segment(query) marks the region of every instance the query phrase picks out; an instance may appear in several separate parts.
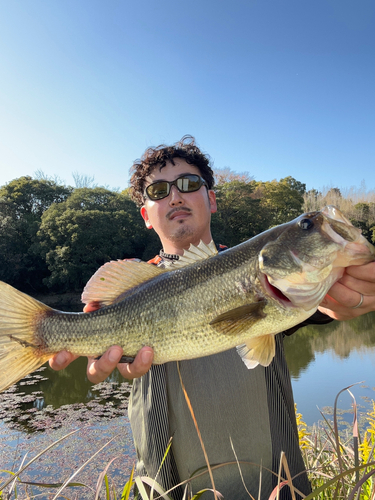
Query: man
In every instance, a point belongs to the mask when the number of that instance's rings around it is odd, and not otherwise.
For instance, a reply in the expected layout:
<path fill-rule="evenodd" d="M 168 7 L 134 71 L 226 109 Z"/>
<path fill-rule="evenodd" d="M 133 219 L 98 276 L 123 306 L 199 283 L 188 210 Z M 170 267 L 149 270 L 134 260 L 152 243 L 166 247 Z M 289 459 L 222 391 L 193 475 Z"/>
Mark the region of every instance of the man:
<path fill-rule="evenodd" d="M 214 472 L 215 488 L 230 500 L 249 499 L 245 486 L 256 499 L 260 488 L 262 499 L 268 499 L 278 479 L 271 471 L 277 472 L 281 451 L 285 452 L 295 486 L 306 495 L 310 490 L 298 444 L 291 384 L 283 353 L 283 333 L 276 336 L 276 355 L 269 367 L 259 366 L 251 371 L 246 368 L 235 349 L 204 358 L 180 362 L 181 375 L 191 402 L 211 464 L 221 465 Z M 100 360 L 89 359 L 87 376 L 94 384 L 104 380 L 116 366 L 125 378 L 134 379 L 129 414 L 138 456 L 138 472 L 156 477 L 169 440 L 173 435 L 172 446 L 157 478 L 164 488 L 168 489 L 189 478 L 205 465 L 203 454 L 181 386 L 176 363 L 151 366 L 153 354 L 151 347 L 142 347 L 132 364 L 119 363 L 123 350 L 118 346 L 112 346 Z M 192 244 L 197 245 L 201 241 L 208 244 L 212 239 L 210 227 L 211 214 L 217 211 L 213 175 L 208 158 L 196 146 L 193 138 L 185 137 L 175 145 L 148 149 L 140 160 L 134 164 L 131 182 L 133 199 L 141 206 L 141 214 L 147 227 L 156 231 L 162 243 L 162 251 L 151 263 L 165 267 L 170 265 Z M 317 313 L 305 323 L 322 323 L 337 319 L 349 319 L 375 309 L 375 263 L 364 266 L 348 268 L 343 278 L 331 288 Z M 64 368 L 74 358 L 68 352 L 61 352 L 49 362 L 54 369 Z M 193 493 L 211 486 L 207 473 L 191 481 Z M 182 488 L 177 488 L 170 495 L 176 499 L 182 499 Z M 282 490 L 280 498 L 290 499 L 290 493 L 287 487 Z M 98 307 L 90 303 L 84 310 L 91 311 Z M 201 498 L 213 498 L 212 492 L 206 492 Z"/>

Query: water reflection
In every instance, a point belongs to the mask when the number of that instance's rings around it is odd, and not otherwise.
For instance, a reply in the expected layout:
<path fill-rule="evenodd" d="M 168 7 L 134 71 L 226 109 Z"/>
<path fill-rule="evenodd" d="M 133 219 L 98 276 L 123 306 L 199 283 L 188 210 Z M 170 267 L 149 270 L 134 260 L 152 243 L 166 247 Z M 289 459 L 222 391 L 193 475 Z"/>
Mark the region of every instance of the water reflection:
<path fill-rule="evenodd" d="M 340 359 L 344 359 L 349 358 L 350 354 L 354 351 L 365 353 L 371 351 L 367 348 L 375 347 L 375 313 L 370 313 L 349 321 L 343 322 L 334 321 L 330 324 L 318 326 L 309 326 L 305 327 L 286 339 L 284 344 L 286 357 L 291 375 L 294 378 L 298 379 L 302 372 L 306 370 L 310 363 L 316 360 L 316 354 L 331 351 Z"/>
<path fill-rule="evenodd" d="M 7 427 L 28 433 L 43 431 L 47 428 L 59 428 L 68 425 L 87 423 L 91 424 L 108 419 L 126 415 L 131 386 L 116 372 L 102 384 L 93 385 L 86 379 L 86 359 L 82 358 L 72 363 L 67 369 L 57 372 L 51 370 L 47 364 L 14 385 L 0 395 L 0 421 L 6 423 Z"/>
<path fill-rule="evenodd" d="M 86 403 L 96 398 L 97 396 L 96 392 L 92 390 L 93 385 L 86 377 L 87 358 L 80 357 L 69 365 L 66 369 L 57 372 L 51 369 L 48 364 L 44 365 L 43 379 L 38 384 L 38 390 L 43 391 L 44 401 L 43 406 L 49 405 L 57 409 L 63 405 L 79 403 Z M 124 380 L 116 369 L 106 381 L 113 384 L 122 384 Z"/>
<path fill-rule="evenodd" d="M 371 406 L 371 400 L 375 399 L 374 385 L 375 351 L 375 313 L 371 313 L 347 322 L 333 322 L 328 325 L 304 328 L 285 340 L 285 351 L 291 374 L 295 401 L 306 422 L 310 425 L 322 419 L 320 410 L 326 410 L 333 405 L 337 394 L 344 388 L 352 384 L 363 383 L 354 386 L 351 390 L 355 397 L 360 411 L 364 414 Z M 348 412 L 345 417 L 346 422 L 352 422 L 352 400 L 348 392 L 341 394 L 338 403 L 339 408 Z"/>

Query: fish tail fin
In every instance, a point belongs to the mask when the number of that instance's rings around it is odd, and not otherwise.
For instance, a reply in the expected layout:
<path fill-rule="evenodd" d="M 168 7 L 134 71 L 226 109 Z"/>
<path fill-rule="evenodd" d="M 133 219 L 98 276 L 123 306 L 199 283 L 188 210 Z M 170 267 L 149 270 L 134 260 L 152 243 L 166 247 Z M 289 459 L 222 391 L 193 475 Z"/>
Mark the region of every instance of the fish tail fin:
<path fill-rule="evenodd" d="M 251 339 L 244 344 L 236 347 L 239 354 L 248 369 L 255 368 L 259 363 L 263 366 L 268 366 L 271 362 L 275 355 L 275 342 L 274 335 L 270 334 L 257 337 Z"/>
<path fill-rule="evenodd" d="M 44 364 L 52 355 L 52 353 L 46 353 L 41 342 L 36 336 L 36 326 L 39 319 L 47 314 L 52 309 L 33 298 L 0 281 L 0 393 L 15 383 Z"/>

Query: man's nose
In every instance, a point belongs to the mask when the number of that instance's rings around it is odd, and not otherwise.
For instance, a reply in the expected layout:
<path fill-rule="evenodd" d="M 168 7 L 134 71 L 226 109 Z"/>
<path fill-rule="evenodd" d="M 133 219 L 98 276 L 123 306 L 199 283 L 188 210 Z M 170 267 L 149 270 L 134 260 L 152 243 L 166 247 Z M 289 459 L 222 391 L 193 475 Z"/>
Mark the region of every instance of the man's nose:
<path fill-rule="evenodd" d="M 171 188 L 169 196 L 169 203 L 172 207 L 173 206 L 185 203 L 184 202 L 184 200 L 180 192 L 177 188 L 177 187 L 173 185 Z"/>

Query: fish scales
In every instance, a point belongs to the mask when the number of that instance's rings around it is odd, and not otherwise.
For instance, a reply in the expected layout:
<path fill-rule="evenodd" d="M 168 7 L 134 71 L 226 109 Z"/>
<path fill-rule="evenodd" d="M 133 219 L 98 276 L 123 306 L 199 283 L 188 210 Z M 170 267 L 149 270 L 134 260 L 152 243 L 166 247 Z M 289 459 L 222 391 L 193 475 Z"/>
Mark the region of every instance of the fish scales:
<path fill-rule="evenodd" d="M 179 261 L 166 270 L 143 263 L 122 261 L 109 263 L 100 268 L 86 285 L 82 298 L 85 303 L 93 301 L 102 305 L 101 309 L 91 313 L 66 313 L 52 309 L 5 284 L 0 282 L 0 391 L 4 389 L 37 368 L 56 352 L 65 349 L 77 355 L 100 356 L 113 344 L 122 345 L 125 355 L 134 357 L 142 346 L 147 345 L 154 349 L 154 363 L 195 358 L 216 353 L 236 346 L 247 367 L 252 368 L 259 364 L 266 366 L 271 362 L 274 354 L 274 335 L 298 324 L 314 313 L 327 291 L 342 275 L 346 266 L 363 264 L 375 260 L 375 250 L 339 211 L 333 207 L 326 207 L 322 211 L 301 215 L 293 221 L 271 229 L 235 247 L 218 254 L 213 243 L 190 248 Z"/>
<path fill-rule="evenodd" d="M 187 268 L 180 269 L 164 274 L 138 288 L 136 292 L 122 302 L 90 314 L 70 313 L 53 314 L 41 319 L 37 329 L 37 336 L 47 351 L 51 353 L 66 349 L 80 355 L 98 356 L 113 344 L 121 345 L 129 356 L 134 356 L 144 344 L 155 348 L 155 362 L 193 357 L 202 352 L 210 354 L 214 351 L 212 336 L 219 342 L 223 342 L 223 347 L 233 344 L 233 338 L 218 334 L 209 326 L 209 322 L 216 316 L 229 308 L 241 306 L 247 298 L 239 296 L 236 287 L 228 287 L 228 273 L 232 273 L 231 277 L 233 282 L 240 282 L 253 271 L 254 262 L 249 262 L 247 255 L 253 252 L 252 246 L 244 244 L 238 253 L 228 251 L 228 258 L 224 260 L 215 257 L 195 264 Z M 190 312 L 194 309 L 193 321 Z M 166 354 L 160 356 L 159 351 Z M 160 308 L 160 302 L 165 306 Z"/>

